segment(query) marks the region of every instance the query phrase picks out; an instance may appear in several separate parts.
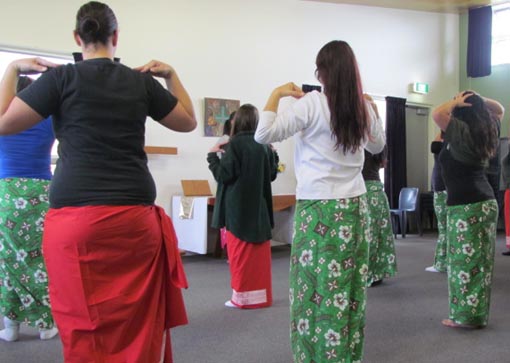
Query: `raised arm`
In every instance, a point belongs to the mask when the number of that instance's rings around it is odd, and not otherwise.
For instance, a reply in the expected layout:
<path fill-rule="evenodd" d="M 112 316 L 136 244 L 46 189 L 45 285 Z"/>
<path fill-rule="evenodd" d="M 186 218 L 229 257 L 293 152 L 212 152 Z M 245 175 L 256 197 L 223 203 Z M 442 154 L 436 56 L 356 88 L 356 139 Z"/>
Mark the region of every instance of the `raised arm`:
<path fill-rule="evenodd" d="M 503 119 L 505 110 L 503 106 L 497 101 L 489 98 L 483 97 L 482 97 L 487 107 L 493 116 L 497 118 L 500 122 Z"/>
<path fill-rule="evenodd" d="M 447 101 L 433 109 L 432 113 L 432 117 L 434 121 L 441 130 L 445 131 L 449 124 L 450 123 L 452 111 L 457 107 L 471 107 L 471 104 L 465 102 L 465 100 L 473 94 L 473 92 L 463 91 L 455 96 L 453 99 Z"/>
<path fill-rule="evenodd" d="M 188 93 L 182 84 L 174 68 L 167 64 L 156 60 L 153 60 L 148 63 L 134 69 L 144 73 L 149 73 L 156 77 L 164 78 L 168 90 L 179 100 L 176 106 L 169 114 L 159 121 L 164 126 L 172 130 L 182 132 L 188 132 L 192 131 L 196 128 L 197 124 L 191 99 Z"/>
<path fill-rule="evenodd" d="M 40 115 L 24 102 L 16 96 L 16 88 L 19 75 L 24 74 L 34 74 L 47 71 L 49 67 L 54 67 L 58 65 L 41 58 L 27 58 L 14 61 L 9 64 L 0 83 L 0 135 L 5 135 L 17 133 L 30 128 L 44 118 Z"/>
<path fill-rule="evenodd" d="M 364 94 L 365 101 L 367 104 L 367 111 L 370 122 L 370 133 L 368 142 L 365 148 L 372 154 L 377 154 L 381 152 L 386 144 L 386 140 L 385 133 L 383 128 L 382 121 L 380 118 L 377 106 L 370 95 Z"/>
<path fill-rule="evenodd" d="M 294 118 L 296 122 L 290 123 L 278 122 L 276 114 L 281 98 L 290 96 L 296 98 L 300 98 L 305 94 L 298 86 L 291 82 L 274 89 L 270 96 L 262 113 L 254 137 L 258 143 L 265 144 L 281 141 L 295 133 L 299 128 L 299 122 L 304 120 L 304 115 L 296 114 Z"/>

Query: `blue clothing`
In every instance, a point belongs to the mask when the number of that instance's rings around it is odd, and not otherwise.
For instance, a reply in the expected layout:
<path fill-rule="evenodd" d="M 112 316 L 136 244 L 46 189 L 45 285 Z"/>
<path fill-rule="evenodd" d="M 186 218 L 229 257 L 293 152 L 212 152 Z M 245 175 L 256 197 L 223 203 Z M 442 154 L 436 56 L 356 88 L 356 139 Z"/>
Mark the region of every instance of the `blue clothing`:
<path fill-rule="evenodd" d="M 31 128 L 17 134 L 5 136 L 0 136 L 0 178 L 21 177 L 50 180 L 52 176 L 51 169 L 51 151 L 55 138 L 53 130 L 51 117 L 48 117 Z"/>

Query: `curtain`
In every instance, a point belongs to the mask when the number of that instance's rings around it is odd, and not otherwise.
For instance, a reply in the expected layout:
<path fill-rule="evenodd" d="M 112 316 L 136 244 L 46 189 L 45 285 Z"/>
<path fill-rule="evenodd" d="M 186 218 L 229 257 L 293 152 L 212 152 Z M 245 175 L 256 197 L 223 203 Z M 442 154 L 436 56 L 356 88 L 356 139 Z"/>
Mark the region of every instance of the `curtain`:
<path fill-rule="evenodd" d="M 491 74 L 491 59 L 492 37 L 492 6 L 485 6 L 487 7 L 474 8 L 469 10 L 468 23 L 467 71 L 468 77 L 483 77 Z"/>
<path fill-rule="evenodd" d="M 393 97 L 386 97 L 386 136 L 388 152 L 388 162 L 385 169 L 385 180 L 384 184 L 390 206 L 390 208 L 398 208 L 398 199 L 401 188 L 406 187 L 407 183 L 406 156 L 406 127 L 405 123 L 406 119 L 406 99 Z"/>

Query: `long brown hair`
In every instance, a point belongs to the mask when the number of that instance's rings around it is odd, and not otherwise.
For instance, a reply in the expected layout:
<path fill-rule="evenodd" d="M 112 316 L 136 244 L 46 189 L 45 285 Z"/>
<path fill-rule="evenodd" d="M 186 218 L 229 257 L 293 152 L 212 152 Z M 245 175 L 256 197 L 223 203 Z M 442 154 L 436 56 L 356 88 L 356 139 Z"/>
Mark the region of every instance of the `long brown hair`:
<path fill-rule="evenodd" d="M 332 135 L 335 139 L 335 149 L 342 147 L 344 154 L 348 151 L 356 152 L 362 144 L 363 139 L 367 137 L 369 130 L 368 116 L 363 95 L 363 91 L 356 58 L 350 46 L 344 41 L 337 41 L 328 42 L 319 52 L 316 59 L 316 73 L 319 80 L 323 85 L 331 115 L 330 123 Z"/>

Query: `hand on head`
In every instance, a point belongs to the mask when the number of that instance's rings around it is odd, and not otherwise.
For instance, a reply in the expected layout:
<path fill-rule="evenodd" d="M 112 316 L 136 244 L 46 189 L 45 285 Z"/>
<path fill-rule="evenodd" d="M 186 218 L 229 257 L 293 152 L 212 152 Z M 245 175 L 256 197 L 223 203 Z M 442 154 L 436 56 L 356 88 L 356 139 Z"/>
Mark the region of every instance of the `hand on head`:
<path fill-rule="evenodd" d="M 468 98 L 471 96 L 477 94 L 473 91 L 468 91 L 470 90 L 466 91 L 463 91 L 457 94 L 454 98 L 455 107 L 471 107 L 472 105 L 471 103 L 467 103 L 466 100 Z"/>
<path fill-rule="evenodd" d="M 59 65 L 39 57 L 34 58 L 25 58 L 16 60 L 11 62 L 11 66 L 15 69 L 18 75 L 25 75 L 36 74 L 44 72 L 51 68 L 57 67 Z"/>
<path fill-rule="evenodd" d="M 170 79 L 175 72 L 174 68 L 167 64 L 156 60 L 152 60 L 145 65 L 134 68 L 134 70 L 139 71 L 143 73 L 149 73 L 154 76 L 163 78 Z"/>

